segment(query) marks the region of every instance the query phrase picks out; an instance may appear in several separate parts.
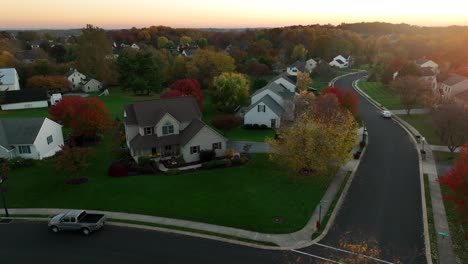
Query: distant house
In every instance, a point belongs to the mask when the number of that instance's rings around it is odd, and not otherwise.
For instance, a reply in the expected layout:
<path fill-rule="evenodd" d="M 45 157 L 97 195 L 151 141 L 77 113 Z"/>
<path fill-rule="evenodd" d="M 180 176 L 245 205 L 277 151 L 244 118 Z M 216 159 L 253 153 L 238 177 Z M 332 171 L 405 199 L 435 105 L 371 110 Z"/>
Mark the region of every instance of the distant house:
<path fill-rule="evenodd" d="M 64 143 L 61 125 L 47 118 L 2 118 L 0 121 L 0 157 L 5 158 L 11 158 L 20 157 L 30 159 L 41 159 L 55 155 L 60 150 Z"/>
<path fill-rule="evenodd" d="M 320 60 L 318 59 L 314 59 L 310 58 L 312 59 L 307 60 L 305 64 L 305 71 L 308 73 L 312 73 L 313 71 L 317 66 Z"/>
<path fill-rule="evenodd" d="M 138 44 L 134 43 L 127 43 L 123 42 L 119 44 L 113 41 L 112 48 L 116 50 L 120 49 L 131 48 L 136 50 L 140 50 L 140 46 Z"/>
<path fill-rule="evenodd" d="M 18 61 L 25 64 L 31 64 L 35 62 L 40 59 L 45 59 L 47 58 L 47 54 L 42 50 L 36 49 L 32 49 L 34 50 L 29 50 L 17 52 L 14 55 L 17 61 Z"/>
<path fill-rule="evenodd" d="M 433 72 L 434 74 L 438 74 L 439 72 L 439 65 L 435 62 L 431 60 L 429 60 L 425 58 L 422 58 L 415 61 L 416 66 L 417 65 L 421 68 L 430 68 Z"/>
<path fill-rule="evenodd" d="M 435 91 L 437 87 L 437 79 L 436 75 L 430 67 L 425 67 L 421 68 L 421 75 L 420 79 L 424 81 L 430 86 L 433 91 Z"/>
<path fill-rule="evenodd" d="M 196 48 L 187 48 L 185 49 L 180 53 L 184 56 L 188 58 L 192 58 L 196 53 L 198 49 Z"/>
<path fill-rule="evenodd" d="M 50 101 L 51 105 L 55 105 L 62 100 L 62 94 L 58 93 L 55 93 L 51 95 Z"/>
<path fill-rule="evenodd" d="M 464 91 L 468 91 L 468 78 L 464 76 L 456 74 L 450 74 L 449 78 L 441 82 L 441 83 L 438 87 L 438 95 L 442 97 L 444 99 L 451 99 L 460 94 L 466 92 Z"/>
<path fill-rule="evenodd" d="M 272 82 L 273 82 L 282 86 L 292 92 L 297 92 L 296 85 L 297 80 L 297 76 L 294 76 L 282 74 L 273 79 Z"/>
<path fill-rule="evenodd" d="M 256 91 L 251 97 L 251 103 L 249 107 L 243 111 L 244 113 L 244 125 L 264 125 L 270 128 L 276 128 L 280 127 L 283 121 L 289 121 L 293 120 L 294 114 L 294 107 L 293 102 L 294 98 L 297 94 L 295 85 L 286 78 L 288 77 L 279 76 L 266 86 Z"/>
<path fill-rule="evenodd" d="M 338 55 L 328 64 L 333 67 L 344 68 L 348 68 L 349 66 L 350 60 L 350 56 L 346 56 Z"/>
<path fill-rule="evenodd" d="M 139 44 L 138 46 L 136 43 L 132 43 L 134 44 L 131 44 L 130 48 L 137 50 L 140 50 Z"/>
<path fill-rule="evenodd" d="M 194 162 L 200 159 L 199 155 L 201 150 L 214 150 L 217 156 L 221 156 L 225 155 L 227 139 L 201 121 L 201 113 L 195 99 L 190 96 L 171 98 L 156 100 L 137 102 L 124 106 L 124 120 L 126 139 L 127 145 L 133 158 L 137 161 L 139 157 L 153 157 L 157 160 L 162 159 L 167 159 L 176 156 L 182 156 L 186 162 Z"/>
<path fill-rule="evenodd" d="M 99 91 L 102 87 L 102 83 L 96 80 L 97 79 L 90 78 L 92 79 L 87 79 L 83 81 L 82 90 L 85 92 L 95 92 Z"/>
<path fill-rule="evenodd" d="M 15 68 L 2 68 L 4 69 L 0 69 L 0 91 L 5 91 L 20 90 L 19 77 L 17 72 Z"/>
<path fill-rule="evenodd" d="M 299 60 L 295 62 L 287 67 L 286 71 L 288 75 L 295 76 L 297 76 L 298 72 L 305 72 L 305 68 L 306 64 L 304 61 L 299 61 Z"/>
<path fill-rule="evenodd" d="M 67 78 L 70 82 L 71 87 L 70 87 L 72 91 L 74 91 L 82 88 L 82 83 L 86 80 L 86 76 L 75 69 L 70 69 L 70 71 L 66 74 Z"/>
<path fill-rule="evenodd" d="M 30 48 L 33 49 L 39 49 L 42 42 L 43 41 L 38 40 L 34 40 L 34 41 L 29 42 Z"/>
<path fill-rule="evenodd" d="M 97 80 L 92 78 L 87 78 L 87 76 L 79 72 L 75 69 L 71 69 L 67 74 L 67 79 L 70 81 L 71 85 L 71 90 L 74 91 L 81 90 L 84 92 L 94 92 L 98 91 L 102 88 L 103 84 Z"/>
<path fill-rule="evenodd" d="M 35 88 L 34 89 L 16 90 L 10 91 L 6 91 L 4 96 L 4 100 L 1 105 L 1 109 L 4 110 L 28 109 L 31 108 L 41 108 L 48 107 L 48 98 L 47 89 Z"/>

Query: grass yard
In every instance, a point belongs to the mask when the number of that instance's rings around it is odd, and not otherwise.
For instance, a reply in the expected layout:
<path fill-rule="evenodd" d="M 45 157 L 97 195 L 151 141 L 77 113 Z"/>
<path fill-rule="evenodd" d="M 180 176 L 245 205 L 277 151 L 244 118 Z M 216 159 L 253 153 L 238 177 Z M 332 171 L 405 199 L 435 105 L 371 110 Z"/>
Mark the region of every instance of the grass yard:
<path fill-rule="evenodd" d="M 448 165 L 452 165 L 454 161 L 458 156 L 458 153 L 445 152 L 437 151 L 433 151 L 434 156 L 436 163 L 441 164 Z"/>
<path fill-rule="evenodd" d="M 435 131 L 430 115 L 426 114 L 420 114 L 416 115 L 399 115 L 400 119 L 401 118 L 410 124 L 420 132 L 425 138 L 427 142 L 433 145 L 444 145 L 436 134 Z"/>
<path fill-rule="evenodd" d="M 358 84 L 359 88 L 363 91 L 373 99 L 388 109 L 395 110 L 404 109 L 401 104 L 399 99 L 397 95 L 396 95 L 391 91 L 387 88 L 385 88 L 383 84 L 379 82 L 375 82 L 359 81 Z"/>
<path fill-rule="evenodd" d="M 107 169 L 112 159 L 107 152 L 112 141 L 108 138 L 98 146 L 92 163 L 83 175 L 89 178 L 89 182 L 78 186 L 65 185 L 66 175 L 56 173 L 51 160 L 43 161 L 32 167 L 12 170 L 6 184 L 8 189 L 7 198 L 11 208 L 39 207 L 62 208 L 80 208 L 138 213 L 198 221 L 264 232 L 279 233 L 293 232 L 303 227 L 329 185 L 330 180 L 291 181 L 287 176 L 287 172 L 269 161 L 266 154 L 253 154 L 251 160 L 246 166 L 195 172 L 176 176 L 155 175 L 112 178 L 107 176 Z M 281 217 L 284 221 L 278 225 L 271 221 L 275 217 Z"/>

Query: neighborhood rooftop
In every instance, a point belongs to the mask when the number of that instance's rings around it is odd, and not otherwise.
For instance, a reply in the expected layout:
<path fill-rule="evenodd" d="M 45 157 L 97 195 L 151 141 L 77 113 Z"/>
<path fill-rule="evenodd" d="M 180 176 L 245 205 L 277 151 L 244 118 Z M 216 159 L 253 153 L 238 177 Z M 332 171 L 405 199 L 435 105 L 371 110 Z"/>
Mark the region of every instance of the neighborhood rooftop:
<path fill-rule="evenodd" d="M 295 96 L 295 93 L 292 92 L 287 89 L 287 88 L 280 84 L 274 83 L 276 82 L 272 82 L 270 83 L 264 87 L 256 91 L 252 96 L 254 96 L 266 90 L 270 90 L 281 97 L 286 99 L 287 98 L 291 98 Z M 289 78 L 288 81 L 290 81 Z"/>
<path fill-rule="evenodd" d="M 0 84 L 8 85 L 13 84 L 15 83 L 16 69 L 12 68 L 3 68 L 5 69 L 0 69 Z"/>
<path fill-rule="evenodd" d="M 263 103 L 270 108 L 273 112 L 279 116 L 283 113 L 283 109 L 270 95 L 266 95 L 263 97 L 255 103 L 249 106 L 249 107 L 247 110 L 247 112 L 252 109 L 256 107 L 260 104 L 258 103 Z"/>
<path fill-rule="evenodd" d="M 124 118 L 125 123 L 128 125 L 153 126 L 157 124 L 166 113 L 168 113 L 181 122 L 190 122 L 194 119 L 201 119 L 201 113 L 194 97 L 188 96 L 184 96 L 182 97 L 161 99 L 159 100 L 142 101 L 127 105 L 124 106 L 126 115 Z"/>
<path fill-rule="evenodd" d="M 33 144 L 43 123 L 46 118 L 42 117 L 40 118 L 4 118 L 0 119 L 0 145 L 9 150 L 11 145 L 20 144 Z"/>
<path fill-rule="evenodd" d="M 11 91 L 7 91 L 5 92 L 4 103 L 7 104 L 19 103 L 24 102 L 47 101 L 48 97 L 47 90 L 42 88 L 33 88 L 35 89 L 15 90 Z"/>
<path fill-rule="evenodd" d="M 456 74 L 451 74 L 450 77 L 443 81 L 444 84 L 451 86 L 461 82 L 467 80 L 468 78 L 464 76 Z"/>

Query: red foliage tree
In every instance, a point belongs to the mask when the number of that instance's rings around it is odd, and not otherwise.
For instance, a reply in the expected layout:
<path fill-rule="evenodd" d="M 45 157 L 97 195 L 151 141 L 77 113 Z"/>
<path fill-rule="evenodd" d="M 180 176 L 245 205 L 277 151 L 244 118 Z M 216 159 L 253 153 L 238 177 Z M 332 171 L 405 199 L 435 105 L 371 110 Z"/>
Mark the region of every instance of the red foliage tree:
<path fill-rule="evenodd" d="M 321 93 L 321 95 L 332 94 L 333 94 L 337 97 L 339 104 L 340 102 L 340 105 L 343 100 L 344 91 L 338 87 L 334 86 L 327 86 Z"/>
<path fill-rule="evenodd" d="M 59 90 L 68 91 L 70 83 L 68 79 L 64 76 L 58 75 L 48 75 L 50 76 L 42 75 L 36 75 L 29 78 L 28 77 L 27 83 L 27 87 L 30 88 L 45 88 L 53 90 Z"/>
<path fill-rule="evenodd" d="M 341 88 L 333 86 L 329 86 L 325 88 L 321 94 L 324 95 L 331 94 L 335 95 L 337 99 L 340 106 L 348 110 L 356 117 L 358 113 L 358 98 L 355 92 L 351 90 L 343 91 Z"/>
<path fill-rule="evenodd" d="M 440 183 L 450 189 L 452 193 L 451 195 L 444 196 L 444 198 L 452 203 L 456 206 L 459 213 L 461 217 L 461 223 L 468 223 L 468 143 L 466 143 L 461 149 L 459 156 L 456 160 L 455 165 L 451 170 L 437 180 L 440 182 Z"/>
<path fill-rule="evenodd" d="M 52 117 L 52 119 L 61 123 L 66 127 L 71 128 L 73 135 L 77 137 L 92 138 L 96 138 L 100 134 L 104 133 L 110 129 L 112 125 L 110 114 L 105 105 L 101 100 L 94 98 L 87 99 L 77 96 L 70 96 L 63 99 L 57 104 L 50 108 L 49 112 Z"/>
<path fill-rule="evenodd" d="M 181 79 L 183 80 L 178 80 L 173 83 L 169 86 L 169 91 L 165 93 L 178 91 L 179 92 L 183 95 L 193 96 L 196 100 L 200 109 L 201 110 L 202 110 L 203 104 L 203 97 L 199 82 L 197 80 L 193 79 Z M 176 97 L 175 94 L 177 93 L 172 93 L 167 95 L 168 96 Z"/>
<path fill-rule="evenodd" d="M 403 66 L 404 65 L 408 63 L 408 60 L 404 58 L 399 58 L 394 60 L 393 60 L 391 64 L 391 70 L 392 68 L 393 72 L 395 72 L 401 69 Z"/>

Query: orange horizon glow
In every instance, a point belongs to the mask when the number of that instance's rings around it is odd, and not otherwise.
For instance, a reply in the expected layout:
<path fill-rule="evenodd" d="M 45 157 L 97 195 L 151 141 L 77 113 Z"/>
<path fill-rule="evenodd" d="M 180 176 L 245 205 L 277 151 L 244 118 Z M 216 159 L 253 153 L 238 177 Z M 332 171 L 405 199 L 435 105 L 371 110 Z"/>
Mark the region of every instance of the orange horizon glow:
<path fill-rule="evenodd" d="M 402 23 L 424 26 L 468 25 L 468 17 L 464 14 L 468 7 L 468 3 L 461 3 L 456 0 L 447 0 L 442 2 L 395 0 L 390 3 L 376 3 L 376 1 L 339 1 L 320 3 L 312 3 L 312 1 L 294 1 L 290 3 L 285 1 L 273 0 L 266 1 L 244 0 L 229 1 L 217 0 L 199 0 L 195 1 L 181 0 L 171 3 L 161 1 L 141 0 L 126 1 L 112 0 L 83 0 L 75 1 L 63 0 L 59 2 L 55 0 L 17 0 L 2 4 L 2 9 L 6 11 L 0 17 L 0 29 L 69 28 L 81 28 L 88 24 L 111 29 L 115 28 L 146 27 L 153 25 L 163 25 L 178 28 L 241 28 L 264 27 L 280 27 L 292 25 L 332 24 L 381 21 L 379 22 Z"/>

